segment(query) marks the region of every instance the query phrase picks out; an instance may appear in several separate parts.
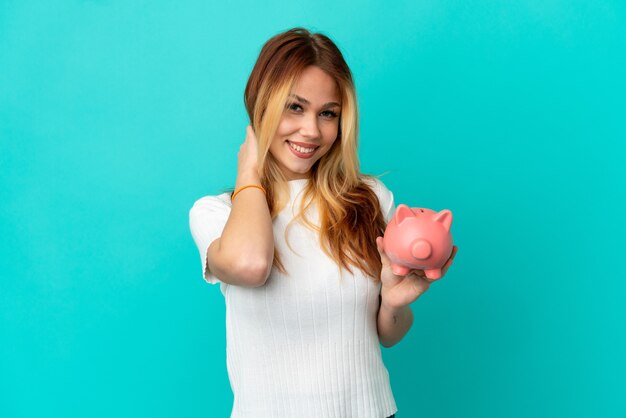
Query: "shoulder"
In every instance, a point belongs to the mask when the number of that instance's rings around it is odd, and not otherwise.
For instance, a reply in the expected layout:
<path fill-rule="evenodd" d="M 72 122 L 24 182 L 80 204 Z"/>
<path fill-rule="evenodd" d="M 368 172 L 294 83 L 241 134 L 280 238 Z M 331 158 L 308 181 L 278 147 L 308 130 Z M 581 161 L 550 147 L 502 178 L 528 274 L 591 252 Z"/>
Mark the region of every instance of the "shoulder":
<path fill-rule="evenodd" d="M 390 189 L 385 185 L 383 181 L 378 178 L 369 176 L 371 177 L 363 177 L 363 181 L 374 191 L 378 198 L 385 222 L 389 222 L 395 210 L 394 196 Z"/>
<path fill-rule="evenodd" d="M 209 211 L 214 212 L 228 212 L 232 209 L 231 194 L 227 192 L 217 195 L 210 195 L 204 196 L 196 200 L 193 204 L 190 210 L 190 214 L 197 212 Z"/>
<path fill-rule="evenodd" d="M 368 177 L 362 177 L 362 180 L 374 191 L 383 207 L 388 207 L 393 201 L 393 194 L 390 189 L 386 186 L 384 182 L 378 178 L 374 177 L 366 176 Z"/>

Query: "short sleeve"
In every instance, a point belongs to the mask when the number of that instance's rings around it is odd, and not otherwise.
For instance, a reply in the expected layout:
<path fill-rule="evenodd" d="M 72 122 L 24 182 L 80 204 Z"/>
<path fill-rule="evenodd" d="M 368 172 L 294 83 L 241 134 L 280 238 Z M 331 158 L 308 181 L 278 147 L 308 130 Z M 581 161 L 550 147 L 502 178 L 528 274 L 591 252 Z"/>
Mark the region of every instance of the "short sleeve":
<path fill-rule="evenodd" d="M 191 234 L 199 252 L 202 269 L 203 278 L 210 284 L 217 284 L 220 280 L 208 269 L 207 260 L 207 250 L 211 243 L 222 235 L 223 230 L 231 211 L 232 207 L 227 193 L 217 196 L 205 196 L 197 200 L 193 205 L 189 212 L 189 225 Z"/>
<path fill-rule="evenodd" d="M 374 191 L 379 199 L 380 204 L 383 215 L 386 223 L 389 223 L 392 218 L 396 208 L 395 207 L 394 196 L 393 194 L 380 179 L 373 177 L 373 184 L 371 183 Z"/>

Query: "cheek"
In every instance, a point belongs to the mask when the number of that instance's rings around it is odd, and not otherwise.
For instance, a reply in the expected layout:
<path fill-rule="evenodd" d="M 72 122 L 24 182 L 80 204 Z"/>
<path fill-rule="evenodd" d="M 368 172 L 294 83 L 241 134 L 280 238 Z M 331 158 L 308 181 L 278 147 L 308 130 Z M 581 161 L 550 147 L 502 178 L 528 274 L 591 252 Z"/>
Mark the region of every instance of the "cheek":
<path fill-rule="evenodd" d="M 279 137 L 283 137 L 291 135 L 295 131 L 297 130 L 297 126 L 294 120 L 287 116 L 283 116 L 277 128 L 276 135 Z"/>
<path fill-rule="evenodd" d="M 322 127 L 322 131 L 324 139 L 328 142 L 331 143 L 337 138 L 339 130 L 338 127 L 338 123 L 327 123 Z"/>

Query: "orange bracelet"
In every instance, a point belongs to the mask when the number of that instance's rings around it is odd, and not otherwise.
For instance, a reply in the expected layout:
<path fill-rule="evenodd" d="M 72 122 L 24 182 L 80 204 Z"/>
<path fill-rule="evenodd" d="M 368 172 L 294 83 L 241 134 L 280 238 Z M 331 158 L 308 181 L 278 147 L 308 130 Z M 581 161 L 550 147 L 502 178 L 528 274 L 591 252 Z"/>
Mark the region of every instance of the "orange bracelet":
<path fill-rule="evenodd" d="M 248 185 L 240 187 L 239 189 L 234 192 L 231 198 L 231 201 L 233 201 L 236 195 L 241 191 L 247 188 L 252 187 L 258 188 L 264 192 L 265 193 L 266 193 L 265 189 L 261 186 L 252 184 L 254 185 Z"/>

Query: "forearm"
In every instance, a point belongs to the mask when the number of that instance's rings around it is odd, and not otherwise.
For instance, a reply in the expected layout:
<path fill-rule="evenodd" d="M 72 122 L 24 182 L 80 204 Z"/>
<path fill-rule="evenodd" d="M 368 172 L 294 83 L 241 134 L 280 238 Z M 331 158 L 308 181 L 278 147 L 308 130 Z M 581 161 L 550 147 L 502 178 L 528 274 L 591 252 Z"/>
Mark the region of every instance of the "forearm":
<path fill-rule="evenodd" d="M 219 251 L 231 260 L 235 260 L 243 266 L 248 266 L 255 268 L 262 266 L 268 267 L 272 264 L 274 253 L 274 243 L 272 221 L 264 192 L 257 188 L 247 188 L 235 196 L 230 214 L 221 236 Z M 254 184 L 261 185 L 257 173 L 240 173 L 237 178 L 235 189 L 245 185 Z"/>
<path fill-rule="evenodd" d="M 377 326 L 379 339 L 382 345 L 388 348 L 396 344 L 406 335 L 413 323 L 413 314 L 408 304 L 399 308 L 392 308 L 385 305 L 382 300 L 380 306 L 377 319 Z"/>

